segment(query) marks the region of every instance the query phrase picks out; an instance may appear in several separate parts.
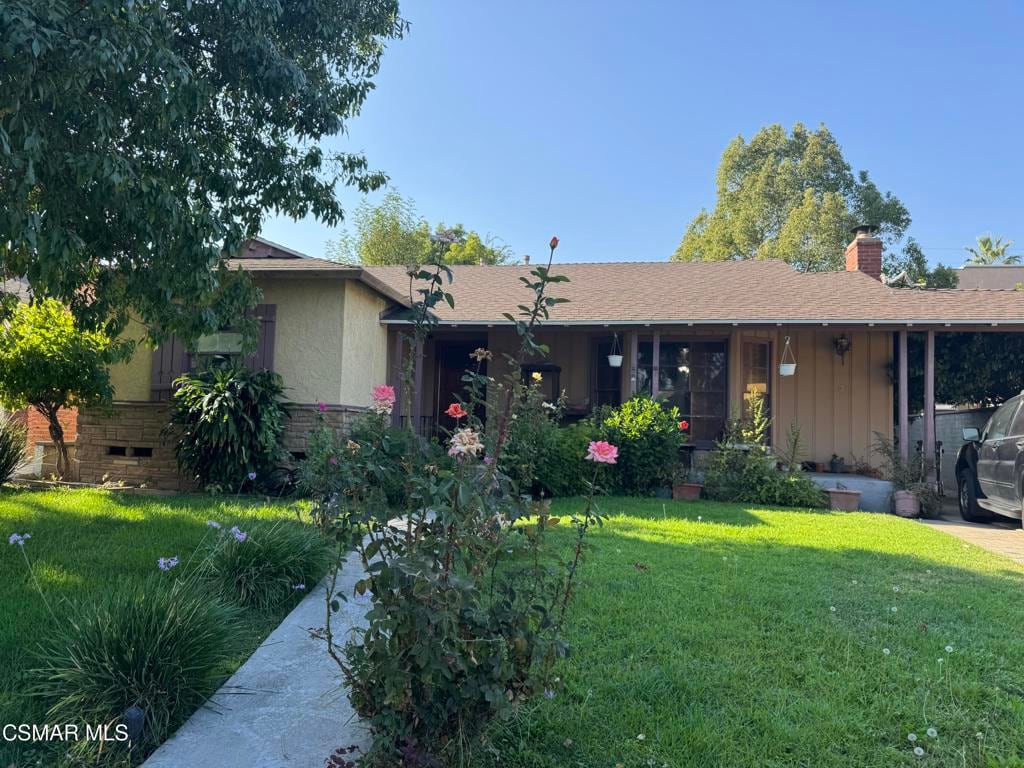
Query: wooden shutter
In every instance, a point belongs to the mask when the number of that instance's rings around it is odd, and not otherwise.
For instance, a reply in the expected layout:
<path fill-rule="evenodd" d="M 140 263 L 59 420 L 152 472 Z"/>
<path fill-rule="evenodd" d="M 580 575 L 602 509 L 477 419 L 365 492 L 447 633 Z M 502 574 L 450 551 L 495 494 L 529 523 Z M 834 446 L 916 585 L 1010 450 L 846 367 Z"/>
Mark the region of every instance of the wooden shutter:
<path fill-rule="evenodd" d="M 276 326 L 276 305 L 272 304 L 257 305 L 253 313 L 260 320 L 259 332 L 256 350 L 254 354 L 244 358 L 243 364 L 252 371 L 265 370 L 274 371 L 274 350 Z"/>
<path fill-rule="evenodd" d="M 171 399 L 173 381 L 189 370 L 191 362 L 189 353 L 182 342 L 177 337 L 172 337 L 153 351 L 152 360 L 151 393 L 150 397 L 151 401 L 167 401 Z"/>

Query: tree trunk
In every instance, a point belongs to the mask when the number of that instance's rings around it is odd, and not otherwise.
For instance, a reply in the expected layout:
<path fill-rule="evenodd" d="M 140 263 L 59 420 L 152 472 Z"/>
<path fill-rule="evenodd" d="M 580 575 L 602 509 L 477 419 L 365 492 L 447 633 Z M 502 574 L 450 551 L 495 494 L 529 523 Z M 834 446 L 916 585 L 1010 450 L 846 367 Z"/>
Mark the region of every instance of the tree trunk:
<path fill-rule="evenodd" d="M 70 462 L 67 448 L 64 438 L 64 433 L 58 417 L 59 407 L 47 404 L 34 407 L 47 419 L 49 435 L 54 444 L 56 452 L 56 474 L 59 479 L 67 478 L 70 467 Z"/>

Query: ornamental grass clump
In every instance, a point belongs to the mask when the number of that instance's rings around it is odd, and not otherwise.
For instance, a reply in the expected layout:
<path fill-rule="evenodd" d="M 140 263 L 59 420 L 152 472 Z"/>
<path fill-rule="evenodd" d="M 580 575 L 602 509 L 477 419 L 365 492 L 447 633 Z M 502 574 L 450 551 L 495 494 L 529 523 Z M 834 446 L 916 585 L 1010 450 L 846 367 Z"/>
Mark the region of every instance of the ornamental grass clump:
<path fill-rule="evenodd" d="M 111 741 L 79 740 L 67 746 L 77 764 L 116 765 L 118 756 L 127 758 L 128 742 L 113 741 L 114 730 L 131 707 L 138 707 L 145 716 L 140 741 L 129 745 L 135 757 L 160 744 L 217 689 L 236 651 L 240 635 L 240 610 L 196 587 L 194 582 L 159 573 L 141 583 L 124 585 L 74 611 L 67 621 L 56 624 L 39 647 L 39 666 L 30 673 L 37 682 L 31 692 L 49 702 L 48 722 L 110 724 Z"/>
<path fill-rule="evenodd" d="M 294 598 L 296 584 L 316 584 L 327 570 L 330 560 L 330 552 L 321 536 L 313 528 L 279 521 L 253 521 L 244 531 L 236 526 L 221 534 L 212 545 L 200 571 L 202 578 L 218 594 L 235 603 L 262 611 L 271 610 Z"/>
<path fill-rule="evenodd" d="M 457 426 L 441 437 L 445 454 L 438 457 L 405 418 L 404 454 L 394 455 L 395 432 L 387 413 L 368 412 L 359 426 L 360 439 L 341 437 L 322 424 L 314 434 L 299 484 L 312 495 L 314 517 L 336 542 L 338 561 L 329 580 L 324 634 L 328 652 L 342 670 L 354 709 L 369 725 L 373 741 L 362 761 L 369 766 L 468 765 L 489 723 L 512 715 L 516 707 L 539 696 L 557 696 L 560 686 L 555 664 L 569 652 L 563 629 L 590 527 L 602 521 L 595 500 L 602 472 L 616 461 L 616 446 L 595 442 L 578 458 L 588 460 L 587 501 L 582 511 L 567 520 L 551 515 L 547 503 L 531 499 L 522 469 L 537 460 L 527 454 L 528 440 L 508 451 L 515 434 L 513 424 L 533 419 L 543 405 L 534 382 L 523 382 L 522 361 L 545 356 L 547 349 L 535 339 L 534 330 L 562 300 L 547 295 L 547 288 L 566 279 L 550 274 L 550 262 L 522 279 L 534 298 L 517 316 L 507 315 L 522 343 L 518 355 L 507 356 L 508 375 L 499 382 L 485 374 L 486 350 L 474 351 L 463 378 L 464 392 L 447 409 Z M 435 321 L 431 309 L 440 302 L 454 303 L 444 284 L 451 281 L 451 271 L 441 264 L 409 272 L 413 330 L 402 340 L 408 349 L 425 340 Z M 365 628 L 353 635 L 335 636 L 331 617 L 352 595 L 369 603 Z M 354 549 L 366 571 L 351 591 L 339 589 L 340 560 Z M 411 366 L 406 366 L 400 400 L 407 405 L 414 393 Z M 403 505 L 390 505 L 385 487 L 401 478 Z M 564 537 L 552 538 L 554 528 L 569 528 L 573 534 L 567 555 Z"/>
<path fill-rule="evenodd" d="M 18 419 L 8 414 L 0 416 L 0 483 L 7 483 L 24 466 L 27 460 L 26 450 L 27 442 L 27 429 Z"/>

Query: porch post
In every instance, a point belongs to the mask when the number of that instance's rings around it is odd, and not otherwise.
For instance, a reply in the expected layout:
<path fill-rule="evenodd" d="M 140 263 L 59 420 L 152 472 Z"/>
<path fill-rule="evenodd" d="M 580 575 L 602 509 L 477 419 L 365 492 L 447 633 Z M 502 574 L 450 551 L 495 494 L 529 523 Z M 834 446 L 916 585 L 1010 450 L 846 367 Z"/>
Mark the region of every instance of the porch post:
<path fill-rule="evenodd" d="M 935 393 L 934 389 L 935 367 L 935 330 L 928 330 L 926 336 L 924 378 L 924 444 L 923 449 L 925 453 L 924 460 L 929 461 L 934 459 L 936 444 L 935 417 Z"/>
<path fill-rule="evenodd" d="M 909 457 L 909 403 L 907 390 L 908 386 L 908 362 L 907 358 L 908 336 L 906 329 L 898 332 L 898 411 L 899 449 L 901 458 L 906 461 Z"/>
<path fill-rule="evenodd" d="M 423 344 L 422 340 L 417 340 L 412 351 L 414 355 L 414 376 L 411 407 L 412 425 L 413 430 L 418 434 L 422 434 L 422 425 L 421 421 L 422 411 L 423 348 Z"/>
<path fill-rule="evenodd" d="M 652 364 L 652 399 L 656 398 L 659 392 L 659 369 L 660 347 L 660 332 L 654 330 L 652 342 L 652 353 L 653 357 Z"/>
<path fill-rule="evenodd" d="M 402 335 L 399 329 L 393 328 L 391 338 L 392 345 L 391 360 L 391 384 L 397 394 L 395 406 L 392 413 L 392 426 L 401 426 L 403 402 L 402 396 L 403 384 L 402 380 L 403 366 L 403 346 Z"/>
<path fill-rule="evenodd" d="M 635 329 L 629 332 L 630 358 L 630 371 L 629 394 L 630 397 L 634 396 L 637 391 L 638 359 L 638 333 Z"/>

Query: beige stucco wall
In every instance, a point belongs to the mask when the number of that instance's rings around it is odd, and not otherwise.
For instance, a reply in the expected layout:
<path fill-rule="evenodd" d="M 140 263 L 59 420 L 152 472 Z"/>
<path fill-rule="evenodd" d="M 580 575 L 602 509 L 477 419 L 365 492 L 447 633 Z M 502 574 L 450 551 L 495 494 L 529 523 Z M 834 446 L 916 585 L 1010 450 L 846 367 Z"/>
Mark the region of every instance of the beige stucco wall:
<path fill-rule="evenodd" d="M 146 329 L 139 321 L 131 319 L 121 337 L 136 342 L 133 355 L 128 361 L 111 367 L 110 375 L 116 401 L 149 401 L 150 395 L 152 364 L 151 360 L 153 350 L 142 341 L 145 337 Z"/>
<path fill-rule="evenodd" d="M 287 388 L 286 397 L 297 403 L 311 403 L 315 402 L 340 403 L 342 372 L 342 334 L 344 322 L 344 282 L 332 280 L 302 279 L 263 279 L 256 283 L 263 293 L 262 303 L 276 305 L 274 368 L 282 377 Z"/>
<path fill-rule="evenodd" d="M 387 300 L 361 283 L 348 279 L 344 284 L 343 338 L 340 334 L 342 360 L 339 403 L 350 405 L 370 406 L 372 387 L 387 382 L 387 328 L 380 323 L 380 314 L 387 308 Z"/>

